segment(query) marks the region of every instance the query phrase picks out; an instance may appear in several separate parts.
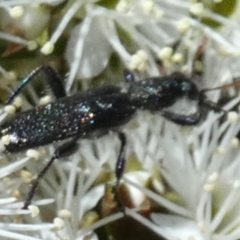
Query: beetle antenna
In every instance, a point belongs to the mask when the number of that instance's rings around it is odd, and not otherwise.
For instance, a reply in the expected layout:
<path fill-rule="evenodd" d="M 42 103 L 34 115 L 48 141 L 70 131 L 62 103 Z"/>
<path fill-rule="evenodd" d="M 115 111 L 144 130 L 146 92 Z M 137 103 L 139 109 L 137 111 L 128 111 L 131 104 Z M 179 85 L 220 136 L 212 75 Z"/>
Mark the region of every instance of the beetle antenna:
<path fill-rule="evenodd" d="M 207 88 L 200 91 L 200 101 L 202 105 L 216 112 L 224 112 L 222 113 L 227 114 L 228 112 L 229 111 L 225 110 L 220 106 L 218 104 L 207 99 L 206 98 L 204 94 L 205 94 L 205 92 L 213 91 L 218 90 L 224 90 L 233 87 L 240 87 L 240 80 L 237 81 L 229 84 L 212 88 Z"/>
<path fill-rule="evenodd" d="M 223 90 L 227 89 L 231 87 L 240 87 L 240 80 L 237 81 L 229 84 L 227 84 L 225 85 L 212 88 L 208 88 L 201 90 L 201 93 L 210 91 L 219 90 Z"/>

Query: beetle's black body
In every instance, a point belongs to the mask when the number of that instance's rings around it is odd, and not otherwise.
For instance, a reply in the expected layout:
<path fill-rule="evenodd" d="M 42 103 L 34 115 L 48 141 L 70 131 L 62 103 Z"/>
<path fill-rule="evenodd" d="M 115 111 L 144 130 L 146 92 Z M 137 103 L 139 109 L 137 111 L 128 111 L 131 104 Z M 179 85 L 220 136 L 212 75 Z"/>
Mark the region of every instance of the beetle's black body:
<path fill-rule="evenodd" d="M 121 126 L 130 121 L 138 110 L 147 110 L 160 113 L 167 119 L 181 125 L 196 125 L 202 118 L 202 107 L 207 107 L 214 110 L 219 110 L 216 104 L 209 101 L 204 96 L 203 91 L 199 91 L 195 84 L 188 79 L 185 75 L 178 73 L 162 77 L 151 78 L 136 82 L 131 74 L 125 77 L 129 80 L 130 75 L 131 81 L 125 89 L 114 85 L 107 85 L 70 96 L 66 96 L 65 91 L 60 78 L 50 66 L 41 66 L 28 75 L 10 97 L 7 102 L 8 105 L 26 84 L 27 85 L 39 71 L 43 71 L 47 76 L 48 82 L 57 100 L 44 106 L 39 106 L 31 110 L 18 114 L 14 117 L 5 121 L 0 127 L 0 136 L 8 135 L 10 138 L 10 143 L 5 146 L 8 152 L 18 152 L 26 149 L 45 145 L 56 141 L 68 139 L 68 141 L 59 146 L 45 168 L 41 171 L 31 189 L 23 208 L 27 208 L 30 203 L 39 182 L 55 159 L 65 156 L 69 152 L 76 147 L 78 139 L 96 137 L 106 134 L 111 130 L 118 131 Z M 124 134 L 120 132 L 118 133 L 121 143 L 120 152 L 117 161 L 116 168 L 117 186 L 121 178 L 124 170 L 126 146 L 126 138 Z M 184 99 L 195 104 L 194 110 L 187 112 L 176 110 L 176 112 L 170 108 L 182 99 Z"/>
<path fill-rule="evenodd" d="M 129 90 L 129 94 L 131 97 L 131 101 L 136 105 L 138 109 L 145 110 L 149 110 L 154 112 L 158 111 L 160 112 L 166 108 L 173 105 L 177 101 L 181 98 L 185 98 L 199 102 L 200 92 L 194 83 L 191 81 L 184 75 L 180 73 L 175 73 L 168 76 L 151 78 L 147 79 L 137 82 L 132 83 Z"/>
<path fill-rule="evenodd" d="M 18 152 L 26 149 L 45 145 L 57 141 L 73 137 L 84 138 L 97 137 L 107 133 L 111 130 L 116 130 L 131 119 L 137 110 L 162 111 L 163 115 L 168 114 L 163 110 L 172 105 L 181 98 L 184 97 L 190 100 L 199 101 L 199 92 L 194 83 L 190 82 L 183 74 L 176 74 L 167 77 L 146 79 L 138 82 L 133 82 L 128 89 L 121 89 L 120 87 L 109 85 L 103 86 L 67 97 L 61 98 L 54 102 L 43 106 L 39 106 L 31 110 L 21 113 L 1 125 L 1 135 L 10 135 L 10 142 L 6 147 L 9 152 Z M 201 118 L 189 120 L 190 116 L 183 116 L 181 120 L 178 114 L 175 118 L 179 117 L 179 124 L 186 125 L 196 124 Z"/>
<path fill-rule="evenodd" d="M 55 102 L 50 103 L 44 106 L 39 106 L 31 110 L 19 114 L 15 117 L 9 120 L 1 126 L 2 133 L 10 135 L 10 144 L 6 146 L 7 150 L 11 152 L 17 152 L 26 149 L 45 145 L 57 141 L 73 137 L 86 138 L 101 136 L 110 130 L 118 127 L 126 123 L 131 118 L 135 111 L 135 107 L 131 105 L 127 94 L 122 94 L 120 88 L 113 86 L 104 86 L 99 88 L 81 93 L 68 97 L 64 97 Z"/>

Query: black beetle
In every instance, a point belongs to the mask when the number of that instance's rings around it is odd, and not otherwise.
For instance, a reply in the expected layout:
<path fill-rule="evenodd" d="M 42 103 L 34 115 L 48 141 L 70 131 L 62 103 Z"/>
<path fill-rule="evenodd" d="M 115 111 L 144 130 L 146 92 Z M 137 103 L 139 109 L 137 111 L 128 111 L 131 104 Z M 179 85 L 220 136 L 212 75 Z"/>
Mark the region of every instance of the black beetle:
<path fill-rule="evenodd" d="M 204 116 L 204 109 L 211 109 L 214 111 L 225 111 L 215 103 L 208 100 L 204 93 L 210 89 L 200 91 L 196 85 L 184 74 L 177 72 L 167 76 L 150 78 L 139 81 L 135 81 L 133 74 L 130 72 L 125 72 L 125 77 L 128 82 L 128 86 L 126 88 L 114 85 L 105 85 L 76 94 L 72 96 L 67 96 L 61 79 L 55 71 L 49 66 L 44 65 L 39 67 L 30 73 L 8 99 L 6 104 L 10 104 L 13 100 L 29 82 L 33 79 L 35 75 L 42 71 L 46 74 L 48 83 L 51 88 L 53 93 L 57 100 L 43 106 L 39 106 L 27 111 L 20 113 L 1 124 L 0 129 L 0 136 L 9 136 L 10 142 L 5 147 L 7 152 L 12 153 L 49 144 L 53 142 L 62 140 L 69 139 L 56 149 L 51 159 L 38 175 L 29 192 L 23 208 L 26 209 L 29 205 L 40 180 L 45 174 L 55 159 L 71 154 L 77 146 L 77 141 L 84 138 L 99 137 L 111 131 L 117 131 L 121 143 L 120 152 L 117 160 L 115 173 L 117 180 L 116 188 L 124 172 L 126 145 L 126 138 L 125 134 L 119 131 L 119 127 L 130 121 L 138 110 L 148 110 L 152 112 L 158 112 L 166 119 L 180 125 L 196 125 Z M 184 109 L 178 108 L 178 103 L 183 100 L 188 104 Z M 190 108 L 188 106 L 190 102 L 194 106 Z M 232 86 L 232 84 L 225 86 L 228 87 Z"/>

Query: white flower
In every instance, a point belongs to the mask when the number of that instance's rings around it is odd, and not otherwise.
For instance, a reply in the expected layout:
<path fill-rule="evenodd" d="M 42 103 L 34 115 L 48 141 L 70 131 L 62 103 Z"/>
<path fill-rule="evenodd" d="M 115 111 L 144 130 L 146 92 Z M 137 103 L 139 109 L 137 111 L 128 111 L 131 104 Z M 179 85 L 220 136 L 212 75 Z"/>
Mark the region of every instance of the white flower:
<path fill-rule="evenodd" d="M 135 224 L 143 230 L 142 239 L 150 228 L 157 237 L 162 236 L 169 240 L 196 239 L 239 239 L 239 200 L 240 196 L 239 185 L 239 141 L 236 136 L 240 127 L 237 114 L 230 112 L 227 119 L 219 120 L 221 113 L 213 113 L 210 109 L 206 118 L 200 125 L 190 129 L 186 129 L 168 122 L 158 115 L 154 116 L 148 113 L 141 113 L 127 126 L 123 128 L 128 138 L 127 156 L 129 164 L 119 189 L 120 197 L 128 207 L 126 214 L 136 220 Z M 189 77 L 194 72 L 193 62 L 200 45 L 204 47 L 203 60 L 198 62 L 202 76 L 196 79 L 200 88 L 210 88 L 231 82 L 234 77 L 240 76 L 239 67 L 239 30 L 233 21 L 219 16 L 204 8 L 200 2 L 196 4 L 180 0 L 162 1 L 119 1 L 114 7 L 106 8 L 97 1 L 77 0 L 68 2 L 62 7 L 58 17 L 62 19 L 40 51 L 44 53 L 50 53 L 61 36 L 69 31 L 71 36 L 67 44 L 66 55 L 70 68 L 70 73 L 66 84 L 69 93 L 76 76 L 82 78 L 92 78 L 101 73 L 111 65 L 111 55 L 117 55 L 120 73 L 123 67 L 134 70 L 144 76 L 157 76 L 159 70 L 155 60 L 159 59 L 163 62 L 164 68 L 161 74 L 167 74 L 176 70 L 185 72 Z M 72 155 L 56 160 L 42 180 L 28 210 L 21 209 L 28 193 L 31 180 L 39 173 L 61 142 L 18 154 L 7 154 L 1 152 L 0 159 L 1 164 L 0 175 L 2 180 L 0 184 L 0 237 L 19 239 L 96 239 L 101 238 L 96 229 L 106 227 L 112 230 L 112 238 L 122 237 L 116 229 L 116 223 L 120 225 L 127 219 L 117 207 L 112 190 L 115 183 L 114 170 L 119 151 L 119 139 L 113 134 L 109 134 L 97 140 L 79 140 L 79 151 Z M 16 8 L 15 4 L 26 4 L 26 9 L 31 2 L 27 0 L 17 2 L 8 0 L 0 3 L 4 10 L 9 11 L 16 17 L 21 17 L 21 8 Z M 205 25 L 199 20 L 202 16 L 209 17 L 223 24 L 221 31 L 216 31 Z M 0 38 L 22 44 L 29 47 L 33 42 L 17 36 L 2 32 Z M 12 105 L 0 109 L 0 123 L 4 122 L 6 115 L 11 114 L 22 104 L 16 100 Z M 228 94 L 235 97 L 224 107 L 227 111 L 239 103 L 235 89 L 229 89 Z M 220 90 L 207 93 L 208 98 L 216 102 L 220 97 Z M 78 20 L 78 24 L 67 28 L 68 23 L 73 20 Z M 62 1 L 37 1 L 53 5 Z M 8 140 L 6 136 L 2 140 L 1 151 Z M 190 102 L 184 102 L 183 111 L 190 107 Z M 111 79 L 121 76 L 110 71 Z M 128 227 L 129 232 L 136 234 L 135 228 Z M 4 68 L 0 68 L 2 75 L 8 74 Z M 30 89 L 32 96 L 38 101 L 34 91 Z M 23 109 L 29 108 L 24 99 Z M 133 130 L 134 124 L 139 126 Z"/>
<path fill-rule="evenodd" d="M 79 0 L 69 4 L 63 17 L 59 25 L 53 33 L 49 40 L 42 48 L 42 52 L 48 54 L 54 49 L 54 45 L 72 19 L 78 17 L 83 20 L 73 30 L 67 45 L 66 54 L 70 69 L 67 86 L 69 91 L 76 76 L 80 78 L 91 78 L 102 72 L 108 64 L 113 53 L 117 54 L 124 66 L 131 69 L 143 72 L 146 71 L 152 75 L 158 75 L 158 70 L 155 61 L 156 58 L 166 61 L 164 65 L 169 66 L 169 60 L 177 63 L 182 61 L 182 57 L 185 47 L 190 44 L 195 46 L 195 50 L 201 40 L 205 35 L 227 51 L 234 52 L 239 43 L 232 43 L 227 38 L 203 24 L 196 19 L 188 17 L 189 12 L 199 17 L 204 16 L 208 17 L 226 25 L 229 30 L 236 26 L 233 23 L 203 8 L 203 4 L 194 4 L 183 1 L 169 1 L 165 3 L 162 1 L 127 1 L 123 0 L 118 2 L 115 7 L 110 9 L 100 6 L 97 1 L 81 1 Z M 170 58 L 166 59 L 161 55 L 166 45 L 171 47 L 173 43 L 181 39 L 181 45 Z M 191 68 L 187 70 L 191 73 Z M 114 78 L 114 74 L 109 75 Z"/>
<path fill-rule="evenodd" d="M 151 199 L 157 202 L 168 210 L 173 215 L 155 213 L 150 216 L 155 224 L 133 213 L 132 217 L 136 218 L 141 222 L 168 239 L 187 239 L 192 237 L 194 239 L 237 239 L 239 232 L 239 200 L 240 195 L 239 186 L 239 141 L 236 137 L 236 133 L 239 132 L 240 124 L 237 117 L 230 115 L 230 119 L 220 123 L 216 120 L 220 117 L 211 113 L 201 126 L 194 128 L 193 134 L 185 133 L 179 127 L 169 123 L 164 123 L 164 131 L 158 117 L 154 118 L 154 123 L 147 117 L 144 122 L 141 118 L 138 123 L 142 125 L 131 137 L 135 153 L 143 164 L 143 168 L 154 176 L 157 167 L 167 185 L 164 190 L 156 188 L 157 194 L 143 188 L 133 183 L 125 177 L 125 181 L 141 190 Z M 170 193 L 176 194 L 175 201 L 171 201 Z M 239 98 L 229 103 L 232 106 L 239 102 Z"/>

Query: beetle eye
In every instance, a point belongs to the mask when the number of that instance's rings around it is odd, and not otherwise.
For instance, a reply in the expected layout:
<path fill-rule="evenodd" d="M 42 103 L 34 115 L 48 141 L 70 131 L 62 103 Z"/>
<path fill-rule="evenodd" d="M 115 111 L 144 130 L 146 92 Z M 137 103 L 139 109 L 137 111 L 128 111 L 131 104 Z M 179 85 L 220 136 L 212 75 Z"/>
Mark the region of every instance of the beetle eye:
<path fill-rule="evenodd" d="M 181 88 L 183 92 L 190 92 L 191 88 L 191 85 L 187 82 L 183 82 Z"/>

